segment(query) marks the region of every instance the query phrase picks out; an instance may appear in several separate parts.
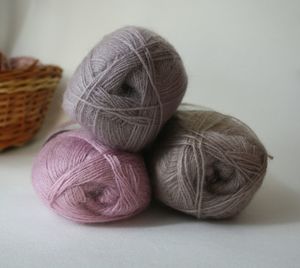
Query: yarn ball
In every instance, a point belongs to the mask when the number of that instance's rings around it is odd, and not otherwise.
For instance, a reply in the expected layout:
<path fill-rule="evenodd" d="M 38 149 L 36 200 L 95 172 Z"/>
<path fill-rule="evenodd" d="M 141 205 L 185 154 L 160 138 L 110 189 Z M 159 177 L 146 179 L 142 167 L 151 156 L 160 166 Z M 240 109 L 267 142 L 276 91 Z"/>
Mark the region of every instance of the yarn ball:
<path fill-rule="evenodd" d="M 80 130 L 74 130 L 54 134 L 44 146 L 38 155 L 33 165 L 32 178 L 34 189 L 44 202 L 58 214 L 70 220 L 83 223 L 93 223 L 114 221 L 128 218 L 144 210 L 150 201 L 150 193 L 149 180 L 144 163 L 143 159 L 139 154 L 128 153 L 110 149 L 97 142 L 87 132 Z"/>
<path fill-rule="evenodd" d="M 252 130 L 238 119 L 213 111 L 178 111 L 174 117 L 167 123 L 151 149 L 147 154 L 147 163 L 154 186 L 154 191 L 156 198 L 166 205 L 170 207 L 201 219 L 219 219 L 228 218 L 236 215 L 246 207 L 262 183 L 267 167 L 267 159 L 268 155 L 264 147 Z"/>
<path fill-rule="evenodd" d="M 65 111 L 76 121 L 103 143 L 111 147 L 134 152 L 142 149 L 154 139 L 163 125 L 175 112 L 183 97 L 187 86 L 187 76 L 181 58 L 172 45 L 156 33 L 143 28 L 130 26 L 122 28 L 104 37 L 88 54 L 80 64 L 71 78 L 64 96 L 63 105 Z"/>

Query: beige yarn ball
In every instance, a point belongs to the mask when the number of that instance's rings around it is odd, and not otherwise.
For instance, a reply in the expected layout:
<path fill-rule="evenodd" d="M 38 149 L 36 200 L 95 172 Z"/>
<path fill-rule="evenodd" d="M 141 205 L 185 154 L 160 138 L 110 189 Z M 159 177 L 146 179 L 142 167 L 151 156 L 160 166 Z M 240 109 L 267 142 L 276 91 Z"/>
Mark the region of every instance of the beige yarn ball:
<path fill-rule="evenodd" d="M 170 207 L 201 219 L 211 218 L 216 219 L 228 218 L 236 215 L 245 208 L 261 185 L 266 172 L 268 155 L 265 148 L 253 131 L 243 123 L 235 118 L 213 111 L 179 111 L 165 126 L 147 155 L 147 164 L 153 184 L 156 198 L 166 205 Z"/>

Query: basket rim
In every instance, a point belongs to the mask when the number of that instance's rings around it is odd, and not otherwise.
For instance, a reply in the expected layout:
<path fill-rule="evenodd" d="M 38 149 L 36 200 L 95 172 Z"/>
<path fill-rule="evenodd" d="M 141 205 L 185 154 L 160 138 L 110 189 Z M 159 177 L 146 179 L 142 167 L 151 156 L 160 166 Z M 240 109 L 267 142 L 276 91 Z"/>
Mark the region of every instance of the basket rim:
<path fill-rule="evenodd" d="M 36 65 L 31 68 L 19 69 L 15 69 L 11 70 L 3 71 L 0 72 L 0 79 L 6 78 L 9 77 L 13 77 L 19 75 L 23 75 L 27 74 L 28 75 L 32 73 L 32 74 L 47 70 L 54 70 L 61 73 L 63 72 L 63 69 L 57 65 L 54 65 L 50 64 L 48 65 Z"/>
<path fill-rule="evenodd" d="M 26 92 L 31 91 L 31 92 L 44 89 L 44 90 L 52 88 L 57 86 L 62 78 L 62 74 L 63 70 L 59 66 L 51 65 L 45 65 L 26 72 L 19 72 L 12 74 L 7 74 L 4 76 L 0 76 L 0 94 L 13 94 L 17 92 Z"/>
<path fill-rule="evenodd" d="M 11 74 L 4 75 L 0 76 L 0 88 L 11 87 L 15 84 L 15 86 L 17 86 L 21 84 L 38 83 L 42 81 L 43 80 L 52 80 L 61 79 L 63 71 L 62 68 L 54 66 L 47 67 L 41 68 L 28 72 L 22 72 Z"/>

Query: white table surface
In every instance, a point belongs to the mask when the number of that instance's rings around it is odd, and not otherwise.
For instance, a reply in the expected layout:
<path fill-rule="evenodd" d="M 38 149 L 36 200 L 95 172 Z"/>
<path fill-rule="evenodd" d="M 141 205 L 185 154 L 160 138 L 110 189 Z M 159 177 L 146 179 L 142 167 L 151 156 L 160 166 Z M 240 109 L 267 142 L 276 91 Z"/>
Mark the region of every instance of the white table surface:
<path fill-rule="evenodd" d="M 295 0 L 253 1 L 222 0 L 176 1 L 165 2 L 156 0 L 124 1 L 71 1 L 1 0 L 0 5 L 0 47 L 12 55 L 33 55 L 47 62 L 57 63 L 64 68 L 64 79 L 56 96 L 42 130 L 32 142 L 24 147 L 0 153 L 0 268 L 74 267 L 300 267 L 300 180 L 299 175 L 300 161 L 300 52 L 300 2 Z M 196 221 L 192 218 L 161 207 L 156 204 L 140 215 L 128 220 L 111 224 L 87 225 L 75 224 L 57 216 L 43 205 L 33 191 L 30 174 L 32 162 L 47 134 L 64 119 L 59 108 L 61 94 L 68 79 L 84 55 L 101 36 L 123 25 L 130 24 L 142 25 L 158 31 L 172 42 L 183 57 L 189 76 L 189 86 L 185 101 L 203 105 L 238 117 L 253 128 L 274 158 L 270 163 L 265 182 L 247 209 L 237 219 L 221 222 Z"/>

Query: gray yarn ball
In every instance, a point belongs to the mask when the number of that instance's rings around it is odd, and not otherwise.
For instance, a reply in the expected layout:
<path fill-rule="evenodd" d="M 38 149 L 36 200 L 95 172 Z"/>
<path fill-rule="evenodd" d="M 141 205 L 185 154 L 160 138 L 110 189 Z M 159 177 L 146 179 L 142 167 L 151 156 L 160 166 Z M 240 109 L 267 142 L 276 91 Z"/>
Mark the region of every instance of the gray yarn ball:
<path fill-rule="evenodd" d="M 76 121 L 89 131 L 104 144 L 114 148 L 130 151 L 140 151 L 155 138 L 164 124 L 175 112 L 183 97 L 187 86 L 187 76 L 181 59 L 173 46 L 160 36 L 153 32 L 143 28 L 135 27 L 124 27 L 106 36 L 91 50 L 78 67 L 71 79 L 64 96 L 63 106 L 66 112 Z"/>
<path fill-rule="evenodd" d="M 165 126 L 147 155 L 147 164 L 153 184 L 156 198 L 168 206 L 201 219 L 209 218 L 218 219 L 228 218 L 236 215 L 246 207 L 262 183 L 267 167 L 267 159 L 268 155 L 264 147 L 252 130 L 240 121 L 232 117 L 212 111 L 179 111 Z"/>

